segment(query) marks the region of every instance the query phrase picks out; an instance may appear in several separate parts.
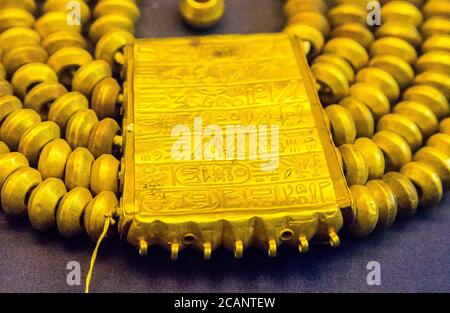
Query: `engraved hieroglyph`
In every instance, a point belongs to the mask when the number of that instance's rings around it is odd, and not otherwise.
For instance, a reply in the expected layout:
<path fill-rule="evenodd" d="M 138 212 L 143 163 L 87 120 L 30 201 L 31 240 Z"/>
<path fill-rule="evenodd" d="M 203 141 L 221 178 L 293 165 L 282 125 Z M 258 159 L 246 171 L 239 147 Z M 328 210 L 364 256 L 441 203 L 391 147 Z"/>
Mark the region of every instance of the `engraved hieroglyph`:
<path fill-rule="evenodd" d="M 188 245 L 210 250 L 220 245 L 234 248 L 255 243 L 271 249 L 282 241 L 298 243 L 299 238 L 309 240 L 314 237 L 324 240 L 338 232 L 342 225 L 340 209 L 350 206 L 350 196 L 314 89 L 314 85 L 298 40 L 282 34 L 261 34 L 257 35 L 234 35 L 171 39 L 139 40 L 127 49 L 126 98 L 124 125 L 126 129 L 122 179 L 123 193 L 120 227 L 122 235 L 145 252 L 147 246 L 157 243 L 177 250 Z M 210 124 L 224 128 L 228 125 L 277 125 L 279 129 L 279 167 L 272 171 L 261 171 L 261 160 L 174 160 L 170 151 L 176 139 L 170 134 L 175 125 L 192 125 L 199 116 L 205 125 Z"/>

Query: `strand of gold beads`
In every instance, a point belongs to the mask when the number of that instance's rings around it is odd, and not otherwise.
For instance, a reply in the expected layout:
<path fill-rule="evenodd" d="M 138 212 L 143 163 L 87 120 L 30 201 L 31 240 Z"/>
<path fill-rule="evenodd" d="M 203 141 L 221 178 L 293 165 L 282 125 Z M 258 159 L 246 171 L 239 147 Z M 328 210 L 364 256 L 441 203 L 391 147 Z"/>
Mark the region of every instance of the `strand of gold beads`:
<path fill-rule="evenodd" d="M 98 148 L 95 143 L 101 140 L 92 140 L 89 145 L 90 130 L 98 123 L 94 122 L 88 123 L 92 128 L 85 128 L 83 133 L 75 126 L 79 125 L 75 118 L 71 119 L 74 113 L 85 109 L 88 105 L 88 100 L 79 93 L 75 92 L 68 93 L 64 86 L 54 80 L 54 73 L 44 64 L 33 58 L 33 55 L 24 55 L 22 65 L 28 65 L 19 68 L 19 73 L 12 72 L 12 82 L 16 93 L 19 97 L 24 98 L 24 104 L 25 108 L 30 108 L 40 113 L 42 120 L 49 119 L 56 122 L 63 130 L 68 126 L 66 133 L 68 141 L 72 147 L 84 146 L 88 146 L 95 156 L 106 152 Z M 1 34 L 2 38 L 2 43 L 12 42 L 21 37 L 25 29 L 28 33 L 34 32 L 30 29 L 26 29 L 12 28 Z M 68 72 L 75 70 L 80 64 L 75 65 L 66 63 L 59 66 Z M 95 120 L 94 112 L 86 112 L 92 114 L 82 114 Z M 102 124 L 116 124 L 116 129 L 119 128 L 117 124 L 111 121 L 102 121 Z M 15 51 L 22 46 L 15 45 L 8 51 Z M 49 59 L 50 64 L 60 63 L 53 60 Z M 97 131 L 97 137 L 103 132 Z M 61 48 L 62 41 L 57 44 Z M 55 3 L 55 0 L 48 3 Z M 57 50 L 53 46 L 52 50 Z M 38 37 L 37 33 L 33 34 Z M 66 57 L 65 60 L 71 59 Z M 55 51 L 58 52 L 63 49 Z"/>
<path fill-rule="evenodd" d="M 13 90 L 24 98 L 25 104 L 34 109 L 45 119 L 55 120 L 61 128 L 65 129 L 67 142 L 60 139 L 54 139 L 49 142 L 49 138 L 56 138 L 59 131 L 55 124 L 50 122 L 39 125 L 38 130 L 28 131 L 39 120 L 39 116 L 30 110 L 21 110 L 21 104 L 16 97 L 2 99 L 3 118 L 7 117 L 8 124 L 4 126 L 5 134 L 13 134 L 16 141 L 26 132 L 34 133 L 21 140 L 24 150 L 20 148 L 20 143 L 15 143 L 23 153 L 28 151 L 28 156 L 33 164 L 39 159 L 37 167 L 45 181 L 37 186 L 25 183 L 23 196 L 37 194 L 28 201 L 16 201 L 8 191 L 28 181 L 39 181 L 37 173 L 29 168 L 25 173 L 5 172 L 5 178 L 11 174 L 12 178 L 1 182 L 6 184 L 3 206 L 8 214 L 14 216 L 23 215 L 27 208 L 33 227 L 40 230 L 45 230 L 55 225 L 54 214 L 57 208 L 56 220 L 58 228 L 65 237 L 72 237 L 81 232 L 80 217 L 84 211 L 85 229 L 94 241 L 99 237 L 105 220 L 103 212 L 117 207 L 117 201 L 113 193 L 118 194 L 118 178 L 119 162 L 109 154 L 117 140 L 118 125 L 113 119 L 107 118 L 99 122 L 94 111 L 87 109 L 87 101 L 83 94 L 76 92 L 67 93 L 65 87 L 56 81 L 52 72 L 45 64 L 46 56 L 23 53 L 19 67 L 3 75 L 12 75 L 13 89 L 8 83 L 6 95 L 11 94 Z M 107 74 L 98 76 L 86 83 L 86 78 L 92 78 L 92 74 L 96 72 L 95 64 L 105 65 L 105 61 L 99 61 L 81 71 L 78 70 L 92 59 L 86 50 L 84 40 L 77 28 L 69 27 L 62 15 L 68 1 L 51 0 L 44 3 L 43 10 L 46 14 L 36 23 L 37 34 L 32 29 L 18 26 L 30 26 L 34 23 L 21 24 L 5 23 L 10 26 L 1 35 L 4 42 L 17 42 L 25 33 L 36 40 L 31 42 L 41 51 L 39 44 L 39 33 L 45 38 L 42 42 L 51 54 L 48 63 L 55 71 L 59 79 L 68 86 L 72 84 L 70 80 L 78 77 L 78 89 L 88 95 L 94 90 L 92 98 L 97 110 L 104 116 L 114 116 L 116 103 L 111 96 L 120 91 L 102 82 L 114 80 Z M 30 17 L 23 9 L 24 2 L 7 2 L 4 7 L 10 11 Z M 5 165 L 16 162 L 22 166 L 27 165 L 22 155 L 15 154 L 2 157 Z M 92 197 L 87 189 L 89 186 L 96 197 L 90 206 L 86 204 Z M 67 196 L 61 180 L 65 173 L 65 185 L 70 190 Z M 81 146 L 86 146 L 98 157 L 95 161 L 90 152 Z M 45 203 L 46 213 L 35 209 L 44 206 Z M 102 51 L 107 53 L 111 46 L 105 46 Z M 22 119 L 24 112 L 28 113 L 29 119 Z M 19 75 L 15 71 L 27 66 Z M 90 207 L 99 214 L 90 214 Z M 13 55 L 21 50 L 10 49 L 15 52 L 8 55 Z M 14 87 L 14 80 L 21 84 Z M 39 144 L 35 144 L 35 138 L 39 138 Z M 9 117 L 10 113 L 14 113 L 15 118 Z M 89 13 L 89 7 L 83 11 Z M 34 143 L 30 149 L 24 149 Z M 48 193 L 54 197 L 45 197 Z M 78 208 L 69 210 L 74 205 Z M 7 17 L 11 14 L 0 14 Z M 70 145 L 75 149 L 72 153 Z M 101 192 L 108 189 L 109 193 Z M 37 74 L 42 69 L 42 75 Z M 29 43 L 25 40 L 18 42 Z"/>
<path fill-rule="evenodd" d="M 326 4 L 322 1 L 289 0 L 284 8 L 288 18 L 288 27 L 284 30 L 295 33 L 304 40 L 315 38 L 316 42 L 310 44 L 320 49 L 323 40 L 316 36 L 306 36 L 295 29 L 304 24 L 321 32 L 324 38 L 332 37 L 323 47 L 325 53 L 314 60 L 311 69 L 320 86 L 319 94 L 329 120 L 334 141 L 339 148 L 347 181 L 350 186 L 355 205 L 353 214 L 346 217 L 348 229 L 357 236 L 370 234 L 375 228 L 389 228 L 397 216 L 409 216 L 415 213 L 418 206 L 429 207 L 439 203 L 444 189 L 448 188 L 450 156 L 445 148 L 447 134 L 438 134 L 430 138 L 428 144 L 442 147 L 441 151 L 429 146 L 419 149 L 424 141 L 438 130 L 438 119 L 444 119 L 440 125 L 448 124 L 448 117 L 449 61 L 448 46 L 448 33 L 439 34 L 422 45 L 422 51 L 427 52 L 418 58 L 416 50 L 422 43 L 422 36 L 417 28 L 422 22 L 422 13 L 416 6 L 421 6 L 423 1 L 383 1 L 381 12 L 383 23 L 373 34 L 367 27 L 367 1 L 339 1 L 328 13 L 331 30 L 323 20 Z M 424 4 L 424 12 L 433 17 L 444 11 L 442 1 L 431 0 Z M 416 70 L 420 79 L 415 78 L 412 65 Z M 296 16 L 311 17 L 315 19 L 296 18 Z M 403 91 L 402 101 L 397 103 Z M 431 53 L 436 47 L 438 52 Z M 394 104 L 393 113 L 389 113 Z"/>
<path fill-rule="evenodd" d="M 319 94 L 328 116 L 333 137 L 342 157 L 345 172 L 355 203 L 354 212 L 346 217 L 348 227 L 356 235 L 366 235 L 376 227 L 388 228 L 398 215 L 408 216 L 414 213 L 418 205 L 427 206 L 438 202 L 442 194 L 442 184 L 448 187 L 450 146 L 448 110 L 448 55 L 440 52 L 448 53 L 448 18 L 437 0 L 431 0 L 425 3 L 422 10 L 427 20 L 422 24 L 422 13 L 410 4 L 421 6 L 424 1 L 382 1 L 385 16 L 391 16 L 373 34 L 366 24 L 367 13 L 364 0 L 339 1 L 329 11 L 326 1 L 306 0 L 288 0 L 285 9 L 290 21 L 286 31 L 294 33 L 310 44 L 311 69 L 320 87 Z M 90 99 L 91 107 L 101 118 L 116 117 L 122 101 L 119 86 L 113 77 L 119 75 L 123 60 L 122 47 L 135 39 L 132 34 L 139 12 L 133 0 L 103 0 L 96 3 L 93 14 L 96 18 L 89 30 L 89 37 L 95 48 L 95 60 L 91 59 L 83 52 L 87 46 L 79 32 L 65 29 L 58 35 L 60 28 L 49 31 L 44 26 L 42 45 L 50 55 L 47 62 L 65 88 L 70 88 Z M 79 203 L 76 212 L 84 212 L 85 220 L 91 221 L 86 229 L 93 239 L 98 238 L 105 220 L 104 214 L 111 216 L 118 203 L 105 191 L 86 203 L 99 209 L 81 209 L 83 204 Z M 32 192 L 42 196 L 41 190 L 63 189 L 60 183 L 46 183 L 47 187 L 35 188 Z M 47 0 L 47 14 L 58 10 L 56 3 L 68 2 Z M 14 88 L 0 80 L 0 91 L 10 95 Z M 35 12 L 34 1 L 14 1 L 20 10 L 33 7 L 25 5 L 33 2 Z M 35 47 L 27 51 L 35 51 L 35 60 L 42 63 L 42 50 Z M 28 14 L 19 27 L 32 27 Z M 422 45 L 422 51 L 435 53 L 417 57 L 417 50 Z M 393 23 L 400 16 L 406 20 L 405 26 Z M 56 218 L 66 212 L 58 207 L 65 201 L 59 201 Z M 73 56 L 79 56 L 81 61 L 70 67 Z M 421 35 L 417 30 L 419 25 L 427 40 L 422 43 Z M 19 69 L 10 70 L 5 65 L 4 76 Z M 84 107 L 71 116 L 77 116 L 88 109 Z M 417 150 L 428 137 L 427 147 Z M 47 16 L 43 23 L 41 19 L 35 25 L 46 25 Z M 384 174 L 385 170 L 400 170 L 400 173 L 392 172 Z M 438 120 L 442 120 L 439 128 L 441 133 L 433 135 L 438 130 Z M 70 125 L 61 123 L 66 129 L 66 136 Z M 420 74 L 415 77 L 412 65 Z M 119 141 L 115 135 L 109 141 Z M 389 114 L 394 103 L 394 114 Z M 405 100 L 397 104 L 399 97 Z M 414 162 L 410 162 L 415 151 Z M 25 98 L 30 94 L 23 91 Z"/>

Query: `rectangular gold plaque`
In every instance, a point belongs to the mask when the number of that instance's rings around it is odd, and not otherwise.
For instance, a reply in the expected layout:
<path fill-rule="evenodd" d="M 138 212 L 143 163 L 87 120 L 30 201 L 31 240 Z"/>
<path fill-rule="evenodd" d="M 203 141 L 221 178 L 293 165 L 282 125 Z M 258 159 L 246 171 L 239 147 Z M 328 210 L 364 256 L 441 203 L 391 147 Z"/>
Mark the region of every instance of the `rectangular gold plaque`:
<path fill-rule="evenodd" d="M 342 227 L 341 208 L 350 206 L 350 197 L 314 86 L 299 40 L 283 34 L 257 34 L 253 35 L 230 35 L 169 39 L 155 39 L 137 40 L 133 46 L 127 48 L 126 99 L 124 123 L 125 134 L 122 211 L 120 226 L 121 233 L 144 254 L 148 245 L 161 244 L 172 249 L 172 258 L 183 246 L 192 245 L 205 251 L 205 256 L 218 246 L 223 245 L 238 251 L 253 243 L 274 250 L 280 242 L 295 243 L 313 238 L 326 239 Z M 230 148 L 223 151 L 210 150 L 223 157 L 207 160 L 205 143 L 222 130 L 224 139 L 229 126 L 240 126 L 258 130 L 262 126 L 279 128 L 279 143 L 278 164 L 269 170 L 262 168 L 269 161 L 263 159 L 258 146 L 253 158 L 249 157 L 252 144 L 257 144 L 258 137 L 250 131 L 245 137 L 244 152 L 248 152 L 245 158 L 225 158 Z M 192 147 L 192 151 L 184 150 L 184 160 L 173 156 L 174 145 L 180 137 L 174 136 L 174 129 L 192 130 L 187 146 Z M 212 125 L 216 131 L 205 138 L 206 128 Z M 269 143 L 267 156 L 275 151 Z"/>

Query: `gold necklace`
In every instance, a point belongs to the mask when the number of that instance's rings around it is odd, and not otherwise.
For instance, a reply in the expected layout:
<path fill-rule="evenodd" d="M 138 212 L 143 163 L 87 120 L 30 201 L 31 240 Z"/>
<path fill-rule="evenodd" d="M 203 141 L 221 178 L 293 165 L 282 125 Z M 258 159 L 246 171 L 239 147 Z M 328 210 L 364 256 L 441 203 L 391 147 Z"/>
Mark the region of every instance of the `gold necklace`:
<path fill-rule="evenodd" d="M 375 228 L 388 229 L 398 217 L 410 217 L 420 207 L 426 208 L 438 204 L 450 183 L 449 60 L 449 3 L 445 1 L 381 1 L 382 26 L 367 27 L 367 1 L 287 0 L 284 8 L 288 22 L 283 35 L 226 36 L 202 39 L 178 39 L 147 42 L 133 39 L 134 26 L 141 14 L 134 0 L 79 1 L 80 25 L 68 23 L 67 0 L 48 0 L 43 3 L 41 16 L 35 21 L 37 6 L 34 0 L 0 0 L 0 49 L 2 56 L 0 67 L 0 179 L 2 208 L 9 217 L 28 215 L 32 226 L 43 232 L 56 226 L 62 236 L 71 238 L 86 232 L 94 242 L 112 232 L 110 225 L 118 225 L 120 234 L 146 254 L 149 244 L 161 244 L 169 249 L 174 260 L 180 249 L 195 245 L 209 259 L 213 250 L 222 244 L 233 250 L 236 257 L 242 257 L 244 249 L 251 244 L 261 245 L 273 257 L 280 243 L 296 245 L 301 252 L 307 252 L 311 239 L 339 246 L 338 232 L 344 226 L 356 236 L 368 236 Z M 139 208 L 155 207 L 180 195 L 158 191 L 165 186 L 155 185 L 153 180 L 139 182 L 146 186 L 136 186 L 140 173 L 134 159 L 139 149 L 133 131 L 140 126 L 132 111 L 133 96 L 146 95 L 144 88 L 133 87 L 139 71 L 154 70 L 153 66 L 135 64 L 151 55 L 129 56 L 135 51 L 160 48 L 159 53 L 175 48 L 185 51 L 197 43 L 205 50 L 214 51 L 214 62 L 249 43 L 257 45 L 260 40 L 270 45 L 280 44 L 287 62 L 295 61 L 295 52 L 306 50 L 309 67 L 299 61 L 305 72 L 295 79 L 308 81 L 309 73 L 314 76 L 324 112 L 309 98 L 307 116 L 313 119 L 320 135 L 321 159 L 328 161 L 329 180 L 333 185 L 333 209 L 324 214 L 323 207 L 306 210 L 310 216 L 296 215 L 291 197 L 277 198 L 274 190 L 272 198 L 287 204 L 284 211 L 274 211 L 266 215 L 247 208 L 252 218 L 244 219 L 245 213 L 217 214 L 214 222 L 203 224 L 201 215 L 193 219 L 160 216 L 148 210 L 139 215 Z M 214 0 L 181 0 L 182 15 L 191 24 L 203 27 L 215 22 L 223 11 L 222 2 Z M 207 187 L 204 194 L 184 195 L 179 199 L 185 207 L 214 196 Z M 204 15 L 192 9 L 192 4 L 201 6 L 215 5 L 203 21 Z M 317 190 L 311 183 L 303 192 L 316 198 Z M 326 143 L 328 134 L 327 124 L 337 149 Z M 274 48 L 265 54 L 261 45 L 260 58 L 278 53 Z M 135 190 L 146 193 L 147 197 L 134 197 Z M 339 179 L 344 173 L 347 184 L 339 185 Z M 150 206 L 134 202 L 143 199 L 149 200 Z M 233 41 L 239 41 L 234 51 L 229 44 Z M 212 47 L 226 42 L 221 51 Z M 296 46 L 297 39 L 303 40 L 304 47 Z M 286 172 L 285 182 L 292 173 L 290 167 Z M 197 166 L 194 177 L 200 178 Z M 118 200 L 125 188 L 124 199 Z M 197 189 L 205 188 L 197 181 Z M 158 216 L 169 221 L 163 224 Z M 311 173 L 304 179 L 314 179 Z M 85 29 L 88 37 L 81 36 Z"/>

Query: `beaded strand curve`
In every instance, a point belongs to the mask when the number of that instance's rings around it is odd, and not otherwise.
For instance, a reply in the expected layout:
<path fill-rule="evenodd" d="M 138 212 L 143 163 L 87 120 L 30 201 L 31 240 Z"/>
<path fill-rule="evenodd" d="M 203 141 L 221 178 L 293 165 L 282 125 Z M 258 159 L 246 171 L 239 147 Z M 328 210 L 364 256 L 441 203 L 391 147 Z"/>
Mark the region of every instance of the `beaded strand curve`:
<path fill-rule="evenodd" d="M 375 228 L 389 228 L 397 218 L 413 215 L 419 206 L 428 207 L 437 204 L 450 184 L 450 125 L 448 100 L 450 87 L 448 77 L 450 56 L 448 11 L 441 0 L 381 1 L 382 26 L 367 26 L 367 0 L 337 0 L 333 7 L 323 0 L 287 0 L 284 9 L 289 23 L 284 31 L 309 43 L 308 57 L 334 141 L 341 157 L 344 172 L 351 191 L 354 205 L 350 213 L 344 214 L 347 227 L 355 236 L 369 235 Z M 102 232 L 106 216 L 117 214 L 118 177 L 119 163 L 111 154 L 121 146 L 120 128 L 117 123 L 123 102 L 123 96 L 117 79 L 123 78 L 123 48 L 134 41 L 134 27 L 140 15 L 136 0 L 102 0 L 95 3 L 92 13 L 88 1 L 80 1 L 82 16 L 81 25 L 67 25 L 66 18 L 67 0 L 46 0 L 43 5 L 43 15 L 35 22 L 36 4 L 33 0 L 3 1 L 9 5 L 0 8 L 0 45 L 3 51 L 0 76 L 0 102 L 5 138 L 0 128 L 0 138 L 7 144 L 0 144 L 0 169 L 8 168 L 0 178 L 3 202 L 7 203 L 17 185 L 21 188 L 20 200 L 4 211 L 25 213 L 27 209 L 33 227 L 44 231 L 56 224 L 62 235 L 70 236 L 81 233 L 80 216 L 84 215 L 84 227 L 94 241 Z M 49 211 L 43 213 L 38 210 L 40 201 L 45 201 Z M 64 160 L 53 166 L 56 155 L 63 155 Z M 89 42 L 80 34 L 87 30 Z M 29 144 L 39 137 L 37 146 Z M 51 219 L 56 211 L 56 222 Z M 84 173 L 92 173 L 88 179 Z"/>
<path fill-rule="evenodd" d="M 18 216 L 27 213 L 34 228 L 41 230 L 46 230 L 56 225 L 63 236 L 72 237 L 81 233 L 80 217 L 84 214 L 84 226 L 89 236 L 95 241 L 100 235 L 106 210 L 117 210 L 118 181 L 120 162 L 110 154 L 121 146 L 120 128 L 116 120 L 121 97 L 119 83 L 112 77 L 113 71 L 109 63 L 103 60 L 94 60 L 86 48 L 86 43 L 80 33 L 82 27 L 66 24 L 68 1 L 54 0 L 45 1 L 42 8 L 44 15 L 34 23 L 35 1 L 3 1 L 0 12 L 2 59 L 0 89 L 1 130 L 2 150 L 1 163 L 6 168 L 11 164 L 17 164 L 13 171 L 5 171 L 2 180 L 2 205 L 7 215 Z M 120 47 L 112 46 L 107 39 L 97 51 L 99 58 L 106 58 L 105 54 Z M 82 25 L 89 21 L 90 9 L 85 2 L 80 2 L 82 11 Z M 22 188 L 18 197 L 8 191 Z M 91 98 L 91 110 L 87 98 Z M 19 153 L 7 153 L 18 149 Z M 36 167 L 38 171 L 32 169 L 29 164 Z M 65 135 L 66 140 L 58 138 Z M 12 79 L 10 84 L 5 78 Z M 15 172 L 23 167 L 27 169 Z M 47 211 L 42 213 L 41 207 Z M 67 91 L 72 86 L 72 92 Z M 97 197 L 93 199 L 91 193 Z M 13 93 L 21 99 L 14 97 Z"/>
<path fill-rule="evenodd" d="M 397 217 L 413 216 L 418 207 L 430 207 L 439 203 L 445 190 L 449 188 L 450 158 L 447 144 L 450 139 L 447 126 L 450 122 L 448 101 L 450 88 L 449 73 L 449 28 L 432 26 L 448 24 L 443 1 L 382 1 L 381 14 L 383 23 L 372 32 L 367 25 L 367 0 L 340 0 L 328 11 L 325 1 L 288 0 L 285 6 L 288 24 L 284 31 L 298 36 L 303 40 L 310 40 L 314 50 L 308 56 L 312 62 L 311 70 L 319 86 L 319 96 L 325 108 L 333 138 L 342 158 L 343 168 L 354 202 L 353 212 L 343 217 L 347 222 L 347 228 L 356 236 L 368 235 L 376 228 L 389 228 Z M 427 139 L 426 147 L 421 147 Z"/>

